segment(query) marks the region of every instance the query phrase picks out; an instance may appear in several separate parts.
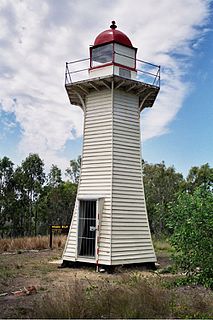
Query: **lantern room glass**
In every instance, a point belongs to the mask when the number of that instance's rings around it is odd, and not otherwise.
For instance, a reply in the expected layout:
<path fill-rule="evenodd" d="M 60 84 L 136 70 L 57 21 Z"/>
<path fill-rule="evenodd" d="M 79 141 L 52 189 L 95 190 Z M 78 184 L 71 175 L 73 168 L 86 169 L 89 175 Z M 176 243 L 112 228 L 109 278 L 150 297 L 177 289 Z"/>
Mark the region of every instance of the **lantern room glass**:
<path fill-rule="evenodd" d="M 113 45 L 111 42 L 110 44 L 106 44 L 106 45 L 94 48 L 92 48 L 91 67 L 95 67 L 99 66 L 103 64 L 109 63 L 113 61 Z"/>
<path fill-rule="evenodd" d="M 90 68 L 94 68 L 110 64 L 112 63 L 113 64 L 126 67 L 131 69 L 135 69 L 136 67 L 136 55 L 137 49 L 124 46 L 120 44 L 116 43 L 111 43 L 103 45 L 96 47 L 92 47 L 91 50 L 91 55 Z"/>

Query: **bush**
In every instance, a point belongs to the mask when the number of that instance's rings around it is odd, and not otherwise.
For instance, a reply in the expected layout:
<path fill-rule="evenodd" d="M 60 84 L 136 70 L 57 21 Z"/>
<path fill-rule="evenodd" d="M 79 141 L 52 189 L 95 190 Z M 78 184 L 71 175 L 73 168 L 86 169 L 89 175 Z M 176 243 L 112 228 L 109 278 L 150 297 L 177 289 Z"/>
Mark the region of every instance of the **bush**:
<path fill-rule="evenodd" d="M 185 192 L 180 194 L 175 202 L 170 206 L 169 227 L 172 229 L 173 233 L 170 239 L 172 245 L 175 249 L 174 258 L 177 267 L 184 271 L 188 277 L 189 283 L 199 283 L 208 287 L 213 287 L 213 271 L 212 267 L 213 263 L 213 244 L 212 240 L 213 232 L 213 194 L 210 188 L 198 187 L 192 194 Z"/>
<path fill-rule="evenodd" d="M 165 318 L 169 319 L 178 318 L 212 318 L 212 310 L 211 305 L 212 297 L 206 289 L 202 288 L 201 292 L 194 291 L 189 286 L 188 290 L 180 288 L 173 290 L 169 290 L 163 286 L 161 279 L 157 277 L 146 278 L 139 273 L 134 272 L 129 274 L 125 274 L 121 276 L 120 281 L 111 280 L 103 278 L 95 282 L 76 279 L 66 286 L 62 286 L 53 293 L 49 293 L 43 296 L 43 301 L 37 301 L 34 309 L 36 312 L 35 316 L 38 318 L 59 319 L 81 319 L 85 318 L 94 319 L 161 319 Z"/>

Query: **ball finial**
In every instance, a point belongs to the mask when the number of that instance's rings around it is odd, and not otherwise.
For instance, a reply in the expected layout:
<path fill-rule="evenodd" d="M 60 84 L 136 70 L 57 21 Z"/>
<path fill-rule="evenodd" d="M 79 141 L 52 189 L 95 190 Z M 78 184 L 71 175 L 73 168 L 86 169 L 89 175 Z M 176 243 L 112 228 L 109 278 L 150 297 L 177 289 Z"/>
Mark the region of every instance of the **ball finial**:
<path fill-rule="evenodd" d="M 113 22 L 112 20 L 112 24 L 110 26 L 111 29 L 116 29 L 117 27 L 114 20 Z"/>

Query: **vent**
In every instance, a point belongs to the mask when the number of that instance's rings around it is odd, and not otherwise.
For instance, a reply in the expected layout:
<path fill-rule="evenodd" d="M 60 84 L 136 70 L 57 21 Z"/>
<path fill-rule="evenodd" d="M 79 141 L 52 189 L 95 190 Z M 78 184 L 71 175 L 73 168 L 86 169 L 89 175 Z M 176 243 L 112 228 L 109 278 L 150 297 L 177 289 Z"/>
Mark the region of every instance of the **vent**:
<path fill-rule="evenodd" d="M 122 77 L 126 78 L 131 79 L 131 71 L 126 69 L 120 68 L 119 69 L 119 75 Z"/>

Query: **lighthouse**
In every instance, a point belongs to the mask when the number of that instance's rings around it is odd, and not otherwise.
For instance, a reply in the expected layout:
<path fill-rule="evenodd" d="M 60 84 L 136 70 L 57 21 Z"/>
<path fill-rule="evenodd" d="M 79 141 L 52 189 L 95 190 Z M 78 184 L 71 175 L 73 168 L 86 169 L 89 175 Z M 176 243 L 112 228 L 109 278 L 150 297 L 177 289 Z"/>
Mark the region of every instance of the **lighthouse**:
<path fill-rule="evenodd" d="M 122 32 L 118 30 L 113 20 L 110 28 L 100 33 L 90 48 L 90 58 L 71 62 L 66 64 L 66 73 L 65 86 L 71 104 L 79 106 L 84 112 L 83 148 L 80 177 L 75 205 L 70 228 L 63 254 L 63 263 L 71 262 L 76 263 L 84 262 L 104 266 L 110 266 L 145 263 L 154 263 L 156 259 L 151 237 L 146 207 L 142 175 L 140 117 L 142 109 L 152 107 L 160 88 L 160 67 L 153 64 L 137 59 L 137 49 L 132 44 L 131 40 Z M 80 69 L 76 67 L 82 62 L 88 63 L 87 68 Z M 79 78 L 81 73 L 84 78 Z M 77 80 L 72 79 L 77 75 Z"/>

